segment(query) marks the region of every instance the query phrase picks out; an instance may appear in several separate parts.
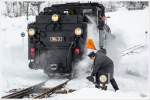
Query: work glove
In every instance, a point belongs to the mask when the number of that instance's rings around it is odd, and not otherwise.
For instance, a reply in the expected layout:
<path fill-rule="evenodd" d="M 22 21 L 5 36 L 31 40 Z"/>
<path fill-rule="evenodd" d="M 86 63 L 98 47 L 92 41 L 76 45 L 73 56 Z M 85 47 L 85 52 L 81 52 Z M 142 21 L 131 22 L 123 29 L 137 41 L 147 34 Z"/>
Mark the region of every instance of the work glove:
<path fill-rule="evenodd" d="M 89 81 L 94 82 L 94 80 L 93 76 L 90 76 L 86 77 Z"/>
<path fill-rule="evenodd" d="M 91 76 L 95 76 L 97 75 L 93 72 L 92 71 Z"/>

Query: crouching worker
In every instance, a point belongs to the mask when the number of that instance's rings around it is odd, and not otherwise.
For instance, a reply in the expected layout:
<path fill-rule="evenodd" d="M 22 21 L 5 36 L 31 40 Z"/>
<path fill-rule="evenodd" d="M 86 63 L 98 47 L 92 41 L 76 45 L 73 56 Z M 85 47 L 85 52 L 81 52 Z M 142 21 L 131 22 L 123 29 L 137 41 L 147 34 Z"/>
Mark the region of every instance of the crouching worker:
<path fill-rule="evenodd" d="M 91 76 L 89 76 L 86 78 L 90 81 L 93 81 L 95 83 L 95 87 L 100 88 L 104 90 L 107 90 L 107 86 L 106 85 L 110 82 L 112 86 L 115 90 L 115 91 L 119 90 L 118 86 L 113 76 L 114 70 L 114 66 L 113 62 L 110 58 L 106 56 L 106 49 L 103 49 L 103 48 L 99 50 L 96 53 L 92 52 L 88 54 L 90 55 L 87 55 L 91 58 L 90 59 L 94 60 L 93 66 L 92 68 L 93 70 Z M 95 77 L 95 82 L 94 80 Z"/>

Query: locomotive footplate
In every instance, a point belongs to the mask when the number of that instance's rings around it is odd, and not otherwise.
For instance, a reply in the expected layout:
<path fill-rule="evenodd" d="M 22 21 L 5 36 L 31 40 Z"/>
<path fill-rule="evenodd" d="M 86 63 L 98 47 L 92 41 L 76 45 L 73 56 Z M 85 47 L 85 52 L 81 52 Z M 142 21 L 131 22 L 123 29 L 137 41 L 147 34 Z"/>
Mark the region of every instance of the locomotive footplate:
<path fill-rule="evenodd" d="M 58 48 L 59 49 L 53 48 L 55 49 L 51 49 L 45 52 L 42 52 L 46 54 L 44 56 L 43 54 L 43 58 L 41 54 L 41 59 L 42 57 L 44 62 L 42 63 L 41 63 L 43 67 L 44 71 L 48 76 L 53 76 L 51 77 L 58 76 L 68 76 L 68 73 L 69 75 L 72 71 L 72 55 L 70 51 L 69 52 L 69 48 L 60 48 L 62 49 Z"/>

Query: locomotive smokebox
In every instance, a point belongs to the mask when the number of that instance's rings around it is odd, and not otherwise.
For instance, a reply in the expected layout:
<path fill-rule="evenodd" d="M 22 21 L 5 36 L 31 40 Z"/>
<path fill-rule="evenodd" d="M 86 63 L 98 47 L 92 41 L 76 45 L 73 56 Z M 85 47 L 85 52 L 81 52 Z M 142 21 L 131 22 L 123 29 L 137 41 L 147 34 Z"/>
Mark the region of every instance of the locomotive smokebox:
<path fill-rule="evenodd" d="M 46 55 L 44 59 L 45 59 L 44 62 L 45 60 L 44 69 L 46 70 L 44 70 L 46 74 L 53 73 L 71 73 L 72 69 L 72 61 L 71 63 L 72 59 L 72 56 L 71 51 L 69 54 L 69 48 L 64 48 L 62 49 L 56 49 L 48 50 L 46 53 Z"/>

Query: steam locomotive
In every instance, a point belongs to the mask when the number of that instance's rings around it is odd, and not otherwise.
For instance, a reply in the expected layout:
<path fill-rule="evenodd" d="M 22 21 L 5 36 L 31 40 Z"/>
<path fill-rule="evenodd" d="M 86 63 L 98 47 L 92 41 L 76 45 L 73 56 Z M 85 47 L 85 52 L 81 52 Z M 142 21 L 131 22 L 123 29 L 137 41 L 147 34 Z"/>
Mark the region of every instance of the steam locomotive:
<path fill-rule="evenodd" d="M 39 13 L 40 14 L 36 16 L 36 21 L 28 25 L 28 51 L 29 67 L 32 69 L 43 69 L 46 74 L 50 77 L 53 75 L 57 74 L 62 75 L 71 75 L 74 65 L 75 62 L 81 58 L 84 52 L 87 38 L 87 25 L 89 22 L 87 15 L 95 17 L 95 21 L 97 25 L 100 30 L 103 30 L 104 24 L 100 17 L 100 16 L 104 16 L 104 7 L 102 4 L 96 3 L 67 3 L 65 4 L 56 4 L 49 7 L 44 8 L 44 11 Z"/>

